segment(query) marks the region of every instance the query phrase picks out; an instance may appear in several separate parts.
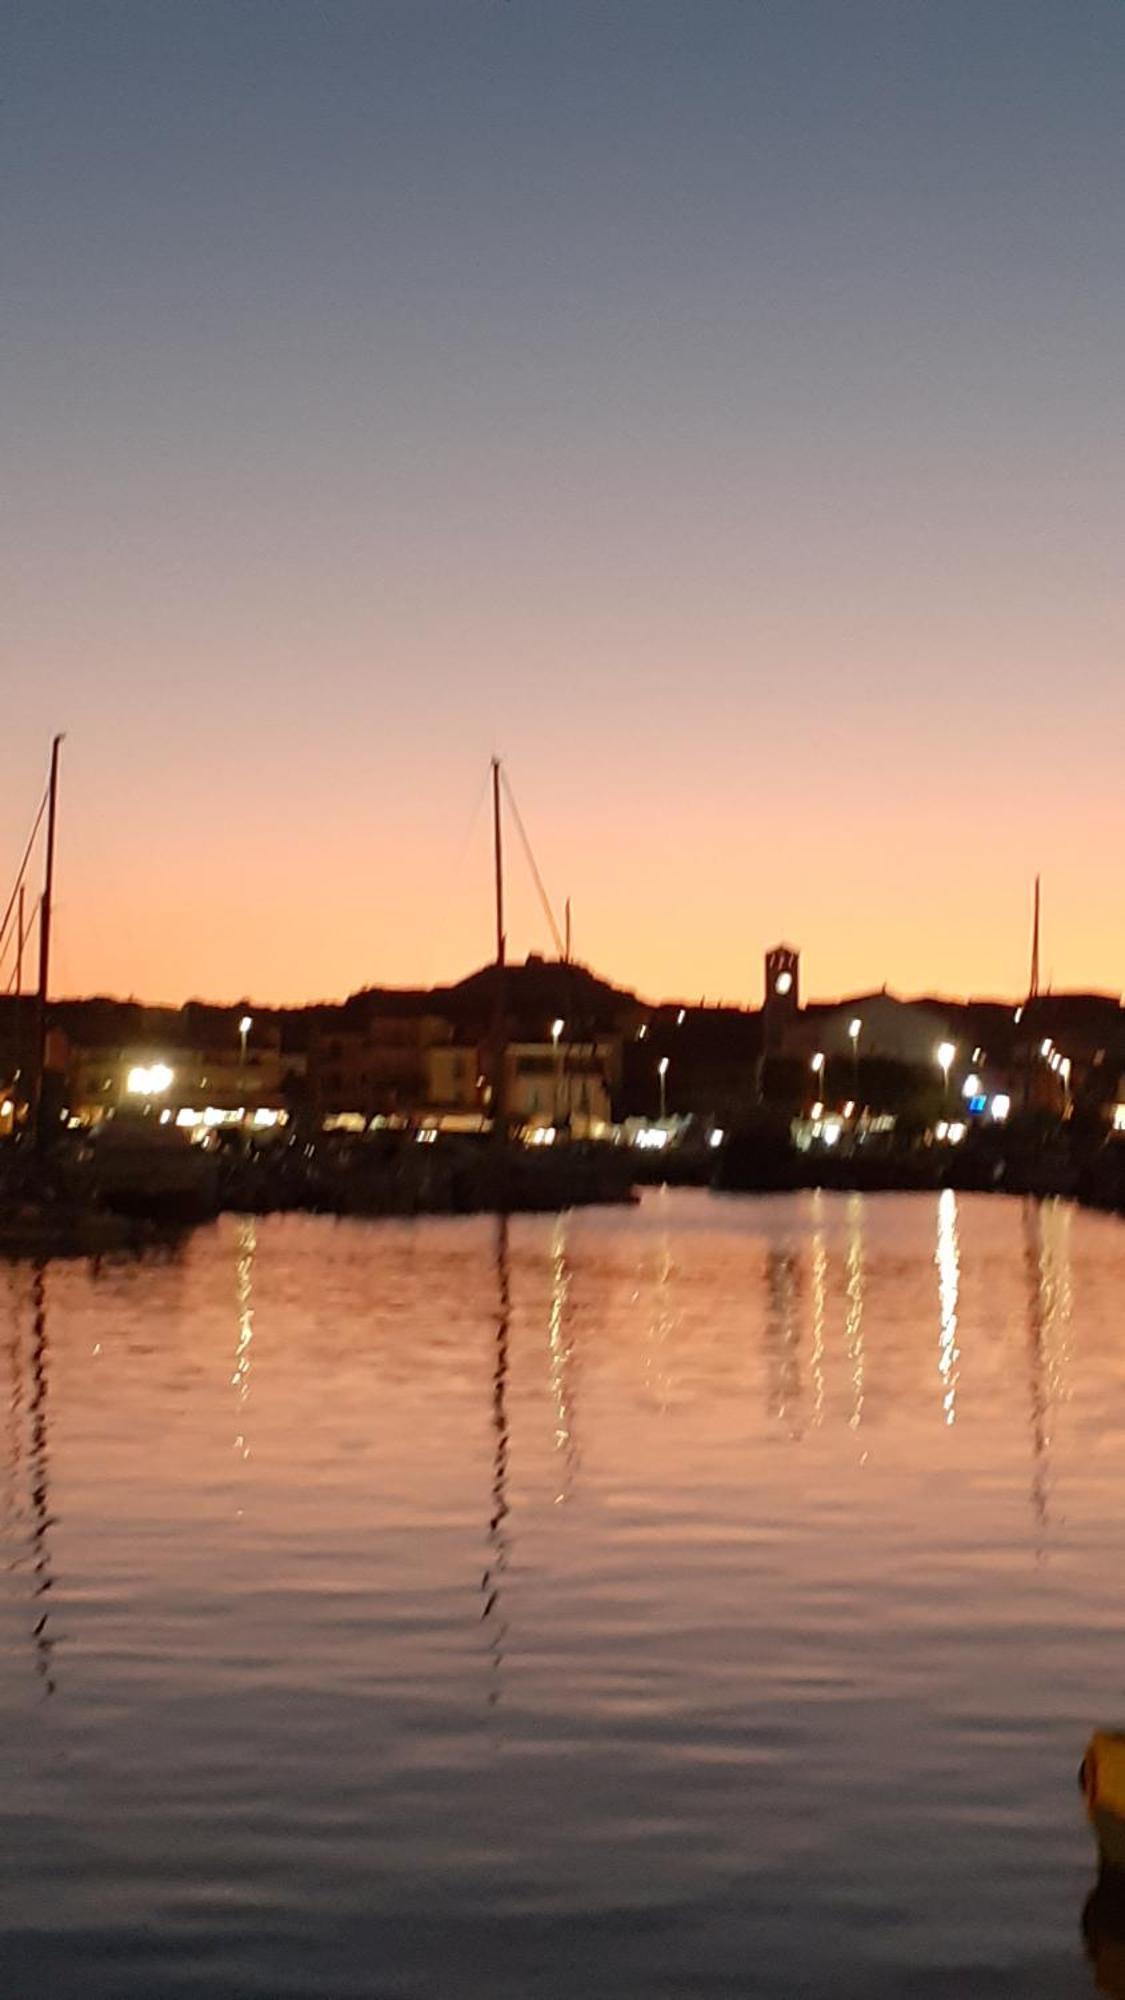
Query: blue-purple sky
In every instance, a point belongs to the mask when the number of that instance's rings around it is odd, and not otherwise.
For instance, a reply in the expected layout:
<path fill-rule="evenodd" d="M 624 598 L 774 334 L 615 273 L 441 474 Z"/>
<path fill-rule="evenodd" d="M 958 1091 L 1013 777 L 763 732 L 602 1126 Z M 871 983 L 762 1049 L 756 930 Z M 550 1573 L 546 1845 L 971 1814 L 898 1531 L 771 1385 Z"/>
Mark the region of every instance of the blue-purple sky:
<path fill-rule="evenodd" d="M 782 934 L 801 945 L 813 993 L 868 985 L 1016 991 L 1025 978 L 1031 874 L 1044 871 L 1045 967 L 1060 984 L 1125 982 L 1120 880 L 1125 742 L 1125 8 L 1115 0 L 365 0 L 365 4 L 10 0 L 0 15 L 4 768 L 0 845 L 13 873 L 54 727 L 67 729 L 57 971 L 59 988 L 292 999 L 458 975 L 490 951 L 486 823 L 477 806 L 490 752 L 504 753 L 553 896 L 573 896 L 578 955 L 645 992 L 756 998 L 762 948 Z M 512 859 L 512 949 L 548 944 L 529 884 Z"/>

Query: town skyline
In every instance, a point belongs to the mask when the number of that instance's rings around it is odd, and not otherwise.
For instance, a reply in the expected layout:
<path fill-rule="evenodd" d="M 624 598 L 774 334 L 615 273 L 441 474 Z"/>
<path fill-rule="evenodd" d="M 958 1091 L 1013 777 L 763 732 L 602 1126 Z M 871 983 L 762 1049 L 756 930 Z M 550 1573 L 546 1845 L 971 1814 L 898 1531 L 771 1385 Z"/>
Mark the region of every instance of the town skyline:
<path fill-rule="evenodd" d="M 179 996 L 116 991 L 105 988 L 65 991 L 52 989 L 52 1004 L 63 1006 L 98 1001 L 177 1013 L 194 1006 L 219 1012 L 249 1008 L 265 1015 L 338 1008 L 365 997 L 412 998 L 446 995 L 492 969 L 496 961 L 483 958 L 452 978 L 429 982 L 368 980 L 337 994 L 315 993 L 299 998 L 275 999 L 248 989 L 221 997 L 196 988 Z M 691 994 L 685 989 L 656 995 L 576 955 L 568 961 L 535 950 L 506 959 L 506 969 L 516 974 L 528 965 L 537 965 L 562 980 L 575 971 L 656 1013 L 669 1010 L 761 1012 L 767 995 L 760 977 L 758 995 Z M 979 990 L 955 991 L 935 983 L 907 989 L 890 982 L 867 981 L 831 992 L 801 992 L 799 1011 L 825 1010 L 884 995 L 911 1005 L 929 1002 L 954 1006 L 1023 1006 L 1028 992 Z M 1038 999 L 1049 1000 L 1089 997 L 1125 1005 L 1125 993 L 1111 985 L 1062 984 L 1045 977 Z M 24 987 L 24 999 L 31 999 L 31 989 Z"/>

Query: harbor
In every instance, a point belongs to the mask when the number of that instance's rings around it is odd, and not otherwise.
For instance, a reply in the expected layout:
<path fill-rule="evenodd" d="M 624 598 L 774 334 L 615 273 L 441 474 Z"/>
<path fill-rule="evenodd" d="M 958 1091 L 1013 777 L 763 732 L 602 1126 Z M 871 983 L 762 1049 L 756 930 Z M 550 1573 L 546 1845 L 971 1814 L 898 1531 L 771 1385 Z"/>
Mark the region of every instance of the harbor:
<path fill-rule="evenodd" d="M 156 1992 L 362 2000 L 390 1961 L 406 1993 L 493 2000 L 712 1990 L 790 1997 L 1093 1993 L 1112 1965 L 1115 1912 L 1076 1775 L 1092 1730 L 1121 1724 L 1121 1631 L 1106 1589 L 1125 1547 L 1116 1481 L 1123 1374 L 1116 1305 L 1124 1275 L 1121 1222 L 1058 1202 L 956 1193 L 730 1195 L 648 1188 L 638 1204 L 541 1215 L 433 1217 L 223 1216 L 168 1252 L 3 1269 L 5 1402 L 0 1789 L 8 1987 L 68 2000 L 148 2000 Z"/>

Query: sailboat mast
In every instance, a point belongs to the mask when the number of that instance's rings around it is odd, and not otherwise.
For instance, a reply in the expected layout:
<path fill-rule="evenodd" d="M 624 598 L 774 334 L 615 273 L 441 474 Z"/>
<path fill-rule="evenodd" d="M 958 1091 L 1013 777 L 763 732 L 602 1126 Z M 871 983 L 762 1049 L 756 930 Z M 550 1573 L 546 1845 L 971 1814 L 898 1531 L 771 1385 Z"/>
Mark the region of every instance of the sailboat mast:
<path fill-rule="evenodd" d="M 22 997 L 23 951 L 25 940 L 25 888 L 21 879 L 18 891 L 17 932 L 15 987 L 17 999 Z"/>
<path fill-rule="evenodd" d="M 496 927 L 496 963 L 498 968 L 504 968 L 506 951 L 504 926 L 502 826 L 501 799 L 501 767 L 499 758 L 493 757 L 491 761 L 492 777 Z"/>
<path fill-rule="evenodd" d="M 502 837 L 501 766 L 500 759 L 494 756 L 491 761 L 492 779 L 496 935 L 496 955 L 494 985 L 494 1009 L 492 1029 L 492 1104 L 493 1136 L 502 1142 L 507 1138 L 506 1045 L 505 1020 L 505 978 L 506 944 L 504 923 L 503 841 Z"/>
<path fill-rule="evenodd" d="M 46 1047 L 46 1016 L 50 971 L 51 924 L 54 873 L 60 745 L 63 739 L 61 733 L 53 738 L 48 793 L 47 835 L 43 893 L 40 902 L 39 967 L 35 1048 L 35 1099 L 37 1142 L 42 1147 L 46 1137 L 43 1109 L 43 1087 Z"/>

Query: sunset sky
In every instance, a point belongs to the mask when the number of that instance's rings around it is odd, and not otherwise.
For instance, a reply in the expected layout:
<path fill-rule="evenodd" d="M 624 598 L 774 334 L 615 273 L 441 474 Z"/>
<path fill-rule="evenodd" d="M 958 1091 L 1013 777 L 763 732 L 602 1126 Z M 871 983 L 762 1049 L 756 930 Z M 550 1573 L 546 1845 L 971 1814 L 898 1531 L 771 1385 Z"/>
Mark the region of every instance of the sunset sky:
<path fill-rule="evenodd" d="M 0 37 L 0 409 L 3 413 L 1 908 L 41 789 L 52 730 L 66 729 L 55 990 L 288 1001 L 460 976 L 491 953 L 487 758 L 503 754 L 552 897 L 573 897 L 576 955 L 644 994 L 758 1000 L 763 948 L 782 936 L 800 945 L 810 995 L 873 986 L 1014 994 L 1026 981 L 1032 875 L 1044 874 L 1044 976 L 1119 991 L 1125 981 L 1121 886 L 1125 784 L 1125 10 L 1117 0 L 211 0 L 7 0 Z M 550 943 L 514 848 L 509 941 L 515 954 Z"/>

